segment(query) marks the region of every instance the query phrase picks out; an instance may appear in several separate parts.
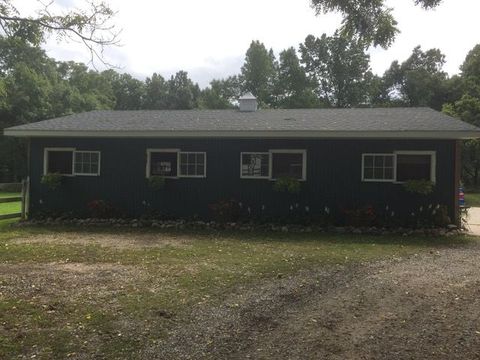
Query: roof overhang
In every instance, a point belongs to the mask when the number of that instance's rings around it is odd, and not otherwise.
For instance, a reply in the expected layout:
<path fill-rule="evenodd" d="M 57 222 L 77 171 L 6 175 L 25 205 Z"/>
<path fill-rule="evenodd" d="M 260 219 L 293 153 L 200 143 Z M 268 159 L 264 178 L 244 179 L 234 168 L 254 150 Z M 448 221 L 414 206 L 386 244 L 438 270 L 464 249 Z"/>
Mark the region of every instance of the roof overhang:
<path fill-rule="evenodd" d="M 153 130 L 145 131 L 108 131 L 94 130 L 90 131 L 62 130 L 25 130 L 12 128 L 4 130 L 4 136 L 37 138 L 44 137 L 107 138 L 298 138 L 345 138 L 356 139 L 358 138 L 385 139 L 475 139 L 480 138 L 480 131 L 288 131 L 282 130 L 218 131 L 208 131 L 204 130 L 194 131 L 157 131 Z"/>

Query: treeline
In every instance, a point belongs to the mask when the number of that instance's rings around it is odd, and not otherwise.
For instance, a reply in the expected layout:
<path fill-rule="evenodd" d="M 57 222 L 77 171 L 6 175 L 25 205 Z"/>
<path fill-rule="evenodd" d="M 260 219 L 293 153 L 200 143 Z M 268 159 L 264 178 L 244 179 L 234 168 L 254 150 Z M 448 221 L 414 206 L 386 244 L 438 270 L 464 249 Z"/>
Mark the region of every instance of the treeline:
<path fill-rule="evenodd" d="M 278 57 L 262 43 L 253 41 L 246 53 L 244 63 L 238 74 L 224 79 L 212 80 L 209 86 L 202 89 L 188 77 L 187 72 L 181 71 L 167 79 L 155 73 L 143 81 L 115 70 L 95 71 L 83 64 L 72 62 L 59 62 L 47 56 L 43 50 L 17 38 L 0 38 L 0 124 L 1 128 L 79 112 L 101 109 L 132 110 L 145 109 L 223 109 L 234 108 L 236 99 L 243 93 L 249 91 L 256 95 L 262 108 L 370 107 L 375 106 L 427 106 L 444 111 L 475 124 L 480 124 L 480 45 L 475 47 L 467 56 L 459 74 L 451 77 L 444 71 L 445 57 L 438 49 L 423 50 L 417 46 L 407 60 L 394 62 L 381 77 L 373 73 L 370 66 L 370 58 L 362 44 L 335 34 L 318 38 L 310 34 L 297 48 L 292 47 L 279 53 Z M 21 141 L 4 138 L 0 139 L 0 182 L 17 181 L 25 174 L 24 146 Z M 469 181 L 476 184 L 480 168 L 480 149 L 476 141 L 466 144 L 464 176 Z"/>

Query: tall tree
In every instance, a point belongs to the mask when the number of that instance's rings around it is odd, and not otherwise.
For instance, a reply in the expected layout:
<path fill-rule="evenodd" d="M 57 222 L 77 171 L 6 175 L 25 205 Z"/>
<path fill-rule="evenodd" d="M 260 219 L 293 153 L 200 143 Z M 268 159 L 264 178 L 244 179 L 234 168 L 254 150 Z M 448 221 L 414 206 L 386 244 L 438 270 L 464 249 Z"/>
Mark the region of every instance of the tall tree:
<path fill-rule="evenodd" d="M 440 110 L 445 100 L 447 91 L 446 87 L 447 73 L 442 70 L 445 62 L 445 56 L 437 49 L 431 49 L 424 52 L 418 45 L 407 60 L 400 64 L 398 61 L 394 61 L 384 75 L 385 82 L 389 88 L 392 95 L 392 100 L 397 100 L 401 103 L 408 106 L 429 106 L 434 108 Z"/>
<path fill-rule="evenodd" d="M 461 88 L 461 96 L 457 99 L 448 103 L 443 105 L 443 112 L 459 118 L 476 126 L 480 126 L 480 45 L 476 45 L 468 54 L 464 62 L 461 67 L 461 73 L 450 85 L 455 87 L 452 93 L 458 93 Z M 478 188 L 480 181 L 480 141 L 476 139 L 465 141 L 463 145 L 462 160 L 463 180 L 468 184 Z"/>
<path fill-rule="evenodd" d="M 219 80 L 212 80 L 209 87 L 205 88 L 201 93 L 199 103 L 199 107 L 207 109 L 228 109 L 234 107 L 234 102 L 241 96 L 241 85 L 238 76 L 231 76 L 227 78 Z"/>
<path fill-rule="evenodd" d="M 159 110 L 167 108 L 167 95 L 168 89 L 167 84 L 165 80 L 160 74 L 154 73 L 151 78 L 147 78 L 145 82 L 145 96 L 143 104 L 143 109 L 154 110 Z"/>
<path fill-rule="evenodd" d="M 200 89 L 198 84 L 194 84 L 192 80 L 188 77 L 188 73 L 184 71 L 178 71 L 168 82 L 168 90 L 167 103 L 169 109 L 179 109 L 186 110 L 196 108 L 198 105 L 198 100 L 200 93 Z"/>
<path fill-rule="evenodd" d="M 317 14 L 331 12 L 337 12 L 341 14 L 343 18 L 340 33 L 345 36 L 350 38 L 354 38 L 365 44 L 371 44 L 386 48 L 390 46 L 399 32 L 396 21 L 392 14 L 392 10 L 387 4 L 387 0 L 311 0 L 312 7 L 315 9 Z M 425 9 L 430 9 L 439 5 L 443 0 L 414 0 L 415 5 L 418 5 Z"/>
<path fill-rule="evenodd" d="M 257 41 L 253 41 L 246 53 L 245 62 L 241 69 L 241 78 L 243 85 L 243 90 L 248 91 L 255 95 L 260 104 L 264 106 L 274 106 L 275 102 L 274 88 L 276 71 L 276 62 L 273 50 L 268 51 L 263 43 Z"/>
<path fill-rule="evenodd" d="M 335 33 L 332 37 L 326 36 L 324 33 L 319 39 L 310 34 L 300 46 L 301 61 L 304 65 L 309 78 L 316 86 L 316 93 L 320 100 L 325 106 L 346 107 L 354 106 L 365 103 L 367 97 L 368 81 L 371 77 L 370 64 L 370 60 L 369 55 L 365 53 L 363 46 L 357 42 L 348 39 Z"/>
<path fill-rule="evenodd" d="M 280 107 L 287 108 L 308 108 L 317 106 L 318 102 L 310 82 L 306 74 L 305 70 L 301 65 L 295 49 L 292 47 L 281 52 L 279 56 L 278 79 L 276 84 L 277 92 L 279 96 L 278 103 Z"/>
<path fill-rule="evenodd" d="M 112 88 L 115 99 L 115 103 L 114 110 L 137 110 L 142 109 L 145 95 L 145 83 L 139 80 L 134 78 L 129 74 L 120 74 L 111 69 L 103 72 L 103 76 L 109 81 Z"/>

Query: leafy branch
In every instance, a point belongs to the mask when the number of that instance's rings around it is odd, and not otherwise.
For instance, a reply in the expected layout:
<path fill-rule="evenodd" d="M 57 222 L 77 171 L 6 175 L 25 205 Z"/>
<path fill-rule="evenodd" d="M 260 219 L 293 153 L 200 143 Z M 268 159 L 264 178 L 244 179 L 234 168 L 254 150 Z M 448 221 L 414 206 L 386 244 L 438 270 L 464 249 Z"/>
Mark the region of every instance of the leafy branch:
<path fill-rule="evenodd" d="M 104 1 L 86 0 L 86 9 L 76 9 L 64 12 L 53 11 L 54 0 L 47 2 L 36 0 L 41 5 L 34 16 L 22 16 L 10 0 L 0 0 L 0 28 L 4 36 L 12 38 L 19 38 L 36 46 L 44 41 L 47 34 L 55 34 L 58 41 L 71 41 L 83 44 L 91 54 L 89 63 L 95 66 L 95 60 L 99 60 L 103 64 L 109 66 L 104 57 L 104 50 L 106 46 L 119 45 L 119 36 L 121 32 L 112 22 L 116 14 Z"/>

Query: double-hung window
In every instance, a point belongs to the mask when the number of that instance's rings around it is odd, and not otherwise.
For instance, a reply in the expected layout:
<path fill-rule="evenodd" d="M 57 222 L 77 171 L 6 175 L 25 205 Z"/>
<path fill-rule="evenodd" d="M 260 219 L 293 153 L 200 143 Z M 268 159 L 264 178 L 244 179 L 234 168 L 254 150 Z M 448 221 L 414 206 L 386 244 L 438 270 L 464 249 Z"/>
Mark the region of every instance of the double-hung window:
<path fill-rule="evenodd" d="M 240 177 L 247 179 L 270 179 L 274 180 L 279 178 L 286 177 L 294 178 L 300 180 L 306 180 L 306 150 L 301 150 L 280 149 L 282 150 L 270 150 L 267 152 L 242 152 L 240 158 Z"/>
<path fill-rule="evenodd" d="M 362 154 L 362 181 L 391 182 L 395 180 L 395 154 Z"/>
<path fill-rule="evenodd" d="M 96 176 L 100 175 L 100 151 L 89 151 L 77 150 L 74 148 L 44 148 L 44 174 L 55 173 L 67 176 L 74 176 L 78 175 L 91 176 Z"/>
<path fill-rule="evenodd" d="M 241 178 L 269 178 L 270 154 L 267 152 L 257 152 L 259 153 L 251 152 L 241 152 Z"/>
<path fill-rule="evenodd" d="M 147 149 L 147 168 L 146 174 L 147 178 L 151 176 L 160 176 L 170 178 L 178 178 L 182 177 L 189 178 L 201 178 L 206 177 L 206 152 L 184 152 L 177 149 Z"/>
<path fill-rule="evenodd" d="M 433 151 L 399 151 L 389 154 L 376 153 L 362 154 L 362 181 L 369 182 L 403 182 L 411 180 L 427 180 L 432 182 L 436 182 L 436 153 Z"/>

